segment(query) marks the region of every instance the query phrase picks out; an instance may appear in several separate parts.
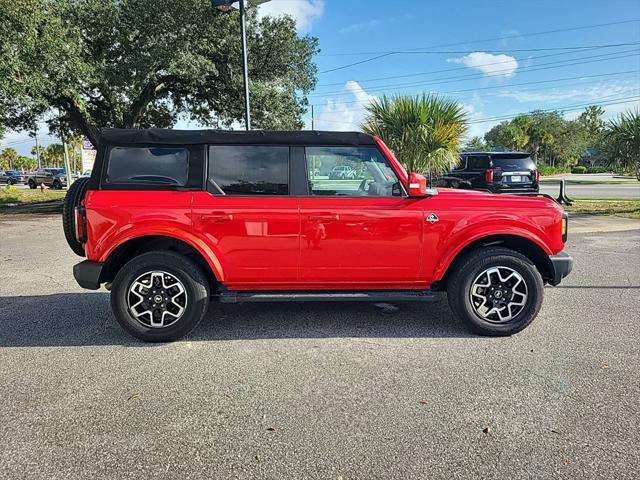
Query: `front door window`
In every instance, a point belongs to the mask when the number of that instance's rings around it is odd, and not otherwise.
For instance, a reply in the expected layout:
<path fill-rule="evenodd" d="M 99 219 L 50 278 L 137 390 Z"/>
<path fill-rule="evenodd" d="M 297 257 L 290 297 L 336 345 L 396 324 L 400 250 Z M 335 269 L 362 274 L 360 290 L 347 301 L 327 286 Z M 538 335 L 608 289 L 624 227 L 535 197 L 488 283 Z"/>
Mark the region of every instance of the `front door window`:
<path fill-rule="evenodd" d="M 403 191 L 397 176 L 387 161 L 376 148 L 348 147 L 306 147 L 307 168 L 310 194 L 314 196 L 355 197 L 383 197 L 402 196 Z"/>

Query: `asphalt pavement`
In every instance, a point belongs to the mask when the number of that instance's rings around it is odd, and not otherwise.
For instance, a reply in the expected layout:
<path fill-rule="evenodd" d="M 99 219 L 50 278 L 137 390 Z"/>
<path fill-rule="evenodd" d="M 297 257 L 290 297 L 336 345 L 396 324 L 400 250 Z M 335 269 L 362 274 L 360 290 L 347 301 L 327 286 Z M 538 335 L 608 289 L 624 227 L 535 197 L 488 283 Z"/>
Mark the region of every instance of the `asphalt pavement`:
<path fill-rule="evenodd" d="M 368 304 L 350 303 L 213 305 L 205 321 L 190 338 L 169 345 L 146 345 L 133 340 L 118 327 L 109 310 L 108 292 L 83 292 L 74 282 L 70 268 L 78 260 L 65 245 L 59 216 L 0 216 L 0 478 L 183 479 L 270 478 L 318 479 L 511 478 L 636 478 L 640 467 L 640 321 L 640 223 L 634 221 L 614 232 L 590 232 L 588 219 L 581 221 L 582 233 L 571 234 L 568 250 L 576 259 L 575 271 L 559 288 L 548 287 L 542 311 L 531 327 L 511 338 L 485 338 L 471 335 L 452 317 L 446 302 L 401 304 L 398 313 L 386 314 Z"/>
<path fill-rule="evenodd" d="M 574 199 L 581 199 L 595 198 L 640 200 L 640 183 L 632 184 L 610 184 L 593 182 L 593 184 L 581 183 L 579 184 L 567 182 L 565 188 L 568 197 Z M 540 192 L 550 195 L 555 198 L 559 196 L 559 182 L 556 183 L 546 182 L 541 184 L 540 188 Z"/>

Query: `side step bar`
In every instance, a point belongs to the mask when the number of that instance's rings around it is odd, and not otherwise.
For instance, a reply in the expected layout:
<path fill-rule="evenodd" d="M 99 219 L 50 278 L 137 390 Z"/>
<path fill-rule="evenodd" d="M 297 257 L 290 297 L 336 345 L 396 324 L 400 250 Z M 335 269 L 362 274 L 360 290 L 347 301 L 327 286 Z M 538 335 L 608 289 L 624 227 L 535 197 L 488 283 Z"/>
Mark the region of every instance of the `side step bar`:
<path fill-rule="evenodd" d="M 347 291 L 315 292 L 296 291 L 282 292 L 250 291 L 224 291 L 217 296 L 221 303 L 245 303 L 268 302 L 307 302 L 338 301 L 358 301 L 381 302 L 406 301 L 433 301 L 439 298 L 434 292 L 425 290 L 403 290 L 399 291 Z"/>

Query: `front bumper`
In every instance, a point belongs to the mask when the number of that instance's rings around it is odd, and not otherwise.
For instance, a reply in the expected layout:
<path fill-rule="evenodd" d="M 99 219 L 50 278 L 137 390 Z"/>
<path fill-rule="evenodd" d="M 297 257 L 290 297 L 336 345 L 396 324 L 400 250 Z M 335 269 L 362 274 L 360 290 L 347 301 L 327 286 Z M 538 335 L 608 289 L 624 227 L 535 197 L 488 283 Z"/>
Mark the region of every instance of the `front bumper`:
<path fill-rule="evenodd" d="M 565 252 L 560 252 L 559 254 L 550 256 L 549 258 L 551 263 L 551 271 L 552 277 L 550 283 L 555 286 L 559 284 L 563 278 L 567 276 L 572 271 L 573 265 L 573 260 L 571 256 Z"/>
<path fill-rule="evenodd" d="M 78 284 L 83 288 L 93 290 L 99 290 L 101 283 L 101 275 L 104 264 L 102 263 L 86 260 L 73 266 L 73 274 Z"/>

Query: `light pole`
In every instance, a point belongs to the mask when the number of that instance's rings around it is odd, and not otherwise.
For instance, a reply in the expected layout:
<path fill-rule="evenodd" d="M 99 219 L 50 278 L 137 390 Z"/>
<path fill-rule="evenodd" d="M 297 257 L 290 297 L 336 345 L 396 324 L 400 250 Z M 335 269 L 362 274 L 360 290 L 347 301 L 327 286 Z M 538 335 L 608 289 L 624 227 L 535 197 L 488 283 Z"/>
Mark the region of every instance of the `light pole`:
<path fill-rule="evenodd" d="M 250 96 L 249 91 L 248 64 L 247 44 L 246 35 L 246 25 L 245 4 L 246 0 L 212 0 L 212 7 L 220 11 L 227 12 L 234 10 L 234 4 L 239 3 L 242 50 L 243 62 L 243 76 L 245 105 L 245 122 L 246 130 L 251 130 Z M 271 0 L 251 0 L 254 5 L 266 3 Z"/>

